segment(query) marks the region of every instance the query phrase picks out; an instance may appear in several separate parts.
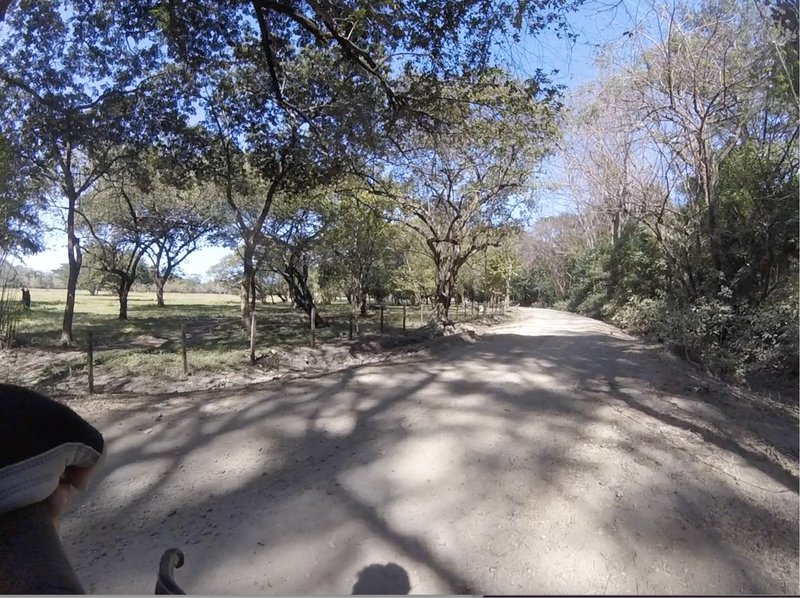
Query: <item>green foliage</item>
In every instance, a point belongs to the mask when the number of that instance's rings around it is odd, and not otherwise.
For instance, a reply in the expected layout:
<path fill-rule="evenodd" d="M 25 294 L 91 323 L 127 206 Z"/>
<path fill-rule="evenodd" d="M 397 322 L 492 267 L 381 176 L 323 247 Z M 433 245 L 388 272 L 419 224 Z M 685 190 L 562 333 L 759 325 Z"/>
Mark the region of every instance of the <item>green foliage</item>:
<path fill-rule="evenodd" d="M 242 265 L 240 256 L 232 253 L 223 257 L 220 261 L 213 265 L 208 270 L 208 275 L 216 287 L 218 293 L 238 294 L 240 284 L 242 275 Z"/>
<path fill-rule="evenodd" d="M 83 259 L 83 263 L 78 280 L 78 289 L 87 290 L 92 297 L 102 291 L 116 291 L 117 281 L 115 276 L 101 267 L 101 263 L 96 256 L 98 253 L 102 253 L 102 249 L 98 246 L 97 251 L 89 251 L 84 254 Z M 65 281 L 68 271 L 68 265 L 64 263 L 61 267 Z"/>
<path fill-rule="evenodd" d="M 574 257 L 574 261 L 569 270 L 572 283 L 565 299 L 570 310 L 592 317 L 602 317 L 604 311 L 603 309 L 609 297 L 608 285 L 610 276 L 609 271 L 610 245 L 604 242 L 583 251 Z"/>
<path fill-rule="evenodd" d="M 724 377 L 745 383 L 798 377 L 798 156 L 797 95 L 786 79 L 796 79 L 796 48 L 796 10 L 779 1 L 770 8 L 774 22 L 760 14 L 758 5 L 737 0 L 719 2 L 677 3 L 672 10 L 658 14 L 664 25 L 655 37 L 631 35 L 631 47 L 613 57 L 620 65 L 590 91 L 595 95 L 578 108 L 580 119 L 571 132 L 581 150 L 569 187 L 575 194 L 576 212 L 540 221 L 529 233 L 532 252 L 526 259 L 525 292 L 550 305 L 560 305 L 584 314 L 609 319 L 627 331 L 663 342 L 688 359 Z"/>
<path fill-rule="evenodd" d="M 633 297 L 652 298 L 662 296 L 667 287 L 668 265 L 652 232 L 639 223 L 629 222 L 623 229 L 617 242 L 613 244 L 607 264 L 608 272 L 608 298 L 616 305 L 623 305 Z"/>
<path fill-rule="evenodd" d="M 462 295 L 471 300 L 482 302 L 490 299 L 503 300 L 508 296 L 511 300 L 519 300 L 520 290 L 528 281 L 523 272 L 522 258 L 520 252 L 520 236 L 515 234 L 505 239 L 497 246 L 491 246 L 473 255 L 465 265 L 460 280 L 459 288 Z"/>
<path fill-rule="evenodd" d="M 320 281 L 328 296 L 344 295 L 350 298 L 354 309 L 365 308 L 366 293 L 370 293 L 379 300 L 392 292 L 391 279 L 399 260 L 398 247 L 400 230 L 396 224 L 389 223 L 386 218 L 390 205 L 387 201 L 366 193 L 357 194 L 337 193 L 334 197 L 330 224 L 324 233 L 320 253 Z"/>
<path fill-rule="evenodd" d="M 795 267 L 798 248 L 798 179 L 796 163 L 781 164 L 780 158 L 790 147 L 775 146 L 759 147 L 752 141 L 739 146 L 722 164 L 718 192 L 720 200 L 720 240 L 725 249 L 722 264 L 722 275 L 726 284 L 738 298 L 752 304 L 765 300 Z"/>
<path fill-rule="evenodd" d="M 404 297 L 412 298 L 416 303 L 434 295 L 436 287 L 436 273 L 431 258 L 423 241 L 419 236 L 406 231 L 403 236 L 402 247 L 402 260 L 400 264 L 391 276 L 391 285 L 395 292 Z"/>
<path fill-rule="evenodd" d="M 4 137 L 0 133 L 0 255 L 33 253 L 42 249 L 41 238 L 38 234 L 39 223 L 39 211 L 43 203 L 42 198 L 41 187 L 31 175 L 31 168 L 22 161 Z"/>

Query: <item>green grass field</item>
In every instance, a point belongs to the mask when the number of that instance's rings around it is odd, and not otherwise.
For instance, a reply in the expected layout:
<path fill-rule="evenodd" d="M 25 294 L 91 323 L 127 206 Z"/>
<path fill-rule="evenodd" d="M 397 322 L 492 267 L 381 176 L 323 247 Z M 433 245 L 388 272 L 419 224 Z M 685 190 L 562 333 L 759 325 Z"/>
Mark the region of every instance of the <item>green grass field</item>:
<path fill-rule="evenodd" d="M 76 301 L 73 331 L 79 344 L 83 343 L 87 332 L 92 330 L 97 346 L 116 346 L 130 342 L 132 338 L 145 335 L 171 340 L 179 340 L 181 325 L 185 326 L 190 339 L 189 345 L 213 344 L 217 348 L 246 348 L 250 340 L 239 325 L 239 298 L 235 295 L 166 293 L 164 308 L 156 307 L 154 293 L 130 293 L 127 320 L 118 320 L 118 300 L 115 295 L 103 294 L 92 296 L 85 292 L 79 292 Z M 60 336 L 65 290 L 32 289 L 32 309 L 24 314 L 19 326 L 21 345 L 44 346 L 56 344 Z M 257 304 L 257 328 L 259 343 L 268 346 L 294 345 L 308 341 L 308 319 L 304 313 L 285 303 Z M 315 331 L 319 342 L 347 334 L 349 329 L 349 305 L 343 302 L 319 306 L 320 313 L 332 325 Z M 402 329 L 403 307 L 387 305 L 384 314 L 384 331 L 388 333 Z M 378 334 L 380 327 L 379 310 L 371 310 L 369 317 L 359 319 L 357 324 L 361 334 Z M 419 307 L 407 307 L 406 329 L 418 328 L 421 324 Z M 427 318 L 429 306 L 423 306 L 422 321 Z"/>
<path fill-rule="evenodd" d="M 96 365 L 100 371 L 112 371 L 117 378 L 129 375 L 179 376 L 182 371 L 181 348 L 181 328 L 185 326 L 191 371 L 224 371 L 246 364 L 249 358 L 249 336 L 240 325 L 238 297 L 233 295 L 169 293 L 165 295 L 165 308 L 156 307 L 154 293 L 137 292 L 129 295 L 128 320 L 118 320 L 118 298 L 111 294 L 91 295 L 82 291 L 77 296 L 73 329 L 76 345 L 73 350 L 58 347 L 66 290 L 31 289 L 32 305 L 30 311 L 23 312 L 18 328 L 17 343 L 19 347 L 36 349 L 53 354 L 42 373 L 45 379 L 61 377 L 84 362 L 88 333 L 92 332 Z M 263 354 L 269 349 L 281 350 L 310 344 L 309 320 L 304 313 L 287 304 L 277 302 L 257 305 L 257 326 L 256 353 Z M 320 345 L 348 337 L 350 305 L 342 302 L 319 306 L 320 313 L 331 325 L 316 330 L 316 342 Z M 384 334 L 402 334 L 403 307 L 387 306 L 384 313 Z M 380 312 L 372 309 L 368 318 L 359 318 L 356 324 L 356 335 L 380 334 Z M 428 306 L 424 306 L 421 314 L 419 306 L 406 309 L 406 328 L 410 330 L 421 326 L 428 318 Z M 459 320 L 470 319 L 461 310 Z"/>

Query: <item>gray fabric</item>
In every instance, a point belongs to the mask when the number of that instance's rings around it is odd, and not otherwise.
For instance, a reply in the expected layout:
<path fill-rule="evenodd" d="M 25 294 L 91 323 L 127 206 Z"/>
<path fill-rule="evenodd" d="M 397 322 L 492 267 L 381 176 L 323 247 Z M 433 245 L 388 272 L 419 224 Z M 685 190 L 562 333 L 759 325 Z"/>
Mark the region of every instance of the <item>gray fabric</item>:
<path fill-rule="evenodd" d="M 61 475 L 68 466 L 87 467 L 95 465 L 102 455 L 91 447 L 79 442 L 68 442 L 60 445 L 48 451 L 12 465 L 0 469 L 0 514 L 40 502 L 48 498 L 57 488 Z"/>

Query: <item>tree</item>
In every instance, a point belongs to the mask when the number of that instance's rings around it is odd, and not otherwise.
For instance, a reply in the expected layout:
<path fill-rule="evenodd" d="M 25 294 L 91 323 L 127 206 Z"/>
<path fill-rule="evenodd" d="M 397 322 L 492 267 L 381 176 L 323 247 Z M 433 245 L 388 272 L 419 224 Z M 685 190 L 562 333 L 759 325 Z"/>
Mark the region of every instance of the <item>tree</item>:
<path fill-rule="evenodd" d="M 401 249 L 400 253 L 402 258 L 392 277 L 392 286 L 396 293 L 412 299 L 414 303 L 420 304 L 434 297 L 436 286 L 436 273 L 429 248 L 422 237 L 410 228 L 406 227 L 401 231 L 397 231 Z"/>
<path fill-rule="evenodd" d="M 720 165 L 750 131 L 765 91 L 771 87 L 775 76 L 774 55 L 765 38 L 764 28 L 753 3 L 728 0 L 724 2 L 702 3 L 697 9 L 680 3 L 661 13 L 655 43 L 637 51 L 637 59 L 625 73 L 633 93 L 631 106 L 669 163 L 669 174 L 679 179 L 692 218 L 698 220 L 695 242 L 707 252 L 715 270 L 722 271 L 723 247 L 720 241 L 719 218 L 720 202 L 718 192 Z M 694 281 L 689 291 L 696 294 L 698 281 Z"/>
<path fill-rule="evenodd" d="M 292 303 L 310 317 L 313 309 L 315 314 L 315 326 L 320 327 L 327 326 L 328 322 L 319 314 L 310 282 L 312 267 L 316 265 L 316 252 L 329 225 L 331 208 L 329 191 L 324 187 L 311 194 L 303 196 L 284 194 L 279 197 L 263 229 L 263 240 L 260 249 L 259 263 L 265 268 L 282 277 L 287 286 Z"/>
<path fill-rule="evenodd" d="M 95 257 L 95 252 L 88 252 L 84 251 L 82 268 L 78 281 L 78 289 L 84 290 L 89 292 L 90 296 L 95 296 L 101 291 L 109 291 L 116 292 L 117 286 L 116 276 L 100 268 Z M 61 264 L 58 275 L 63 279 L 65 287 L 69 272 L 69 264 Z"/>
<path fill-rule="evenodd" d="M 44 190 L 31 174 L 30 166 L 21 161 L 7 141 L 0 135 L 0 257 L 11 253 L 16 255 L 34 253 L 42 249 L 39 232 L 40 225 L 39 214 L 44 202 Z"/>
<path fill-rule="evenodd" d="M 375 198 L 366 198 L 362 202 L 357 195 L 346 191 L 334 194 L 332 209 L 332 221 L 323 235 L 324 246 L 320 250 L 322 262 L 321 269 L 328 277 L 338 280 L 345 295 L 349 298 L 353 313 L 359 312 L 363 316 L 367 316 L 367 290 L 374 272 L 373 268 L 383 255 L 390 251 L 396 229 L 386 219 L 387 209 L 380 210 L 380 201 Z"/>
<path fill-rule="evenodd" d="M 209 268 L 208 275 L 211 281 L 216 287 L 216 293 L 236 292 L 241 282 L 241 258 L 235 253 L 231 253 Z"/>
<path fill-rule="evenodd" d="M 85 228 L 92 240 L 84 250 L 91 255 L 97 269 L 115 277 L 119 306 L 119 319 L 124 320 L 128 318 L 127 304 L 130 291 L 140 270 L 140 262 L 152 244 L 153 219 L 159 217 L 148 210 L 147 195 L 134 183 L 122 175 L 112 178 L 107 178 L 87 197 L 80 211 Z"/>
<path fill-rule="evenodd" d="M 506 307 L 508 307 L 512 292 L 512 282 L 519 273 L 521 268 L 521 264 L 518 246 L 520 235 L 507 236 L 499 246 L 487 248 L 486 265 L 486 286 L 496 297 L 502 297 Z"/>
<path fill-rule="evenodd" d="M 273 89 L 268 84 L 263 73 L 254 72 L 252 66 L 225 62 L 218 66 L 217 78 L 195 81 L 196 93 L 205 110 L 206 116 L 199 125 L 196 137 L 201 155 L 196 168 L 221 189 L 222 217 L 228 222 L 228 242 L 237 248 L 242 260 L 242 276 L 240 288 L 242 327 L 249 329 L 251 315 L 255 309 L 257 298 L 256 287 L 258 268 L 256 251 L 264 244 L 264 229 L 274 201 L 279 194 L 311 188 L 319 178 L 313 140 L 303 132 L 298 121 L 280 119 Z"/>
<path fill-rule="evenodd" d="M 535 89 L 525 88 L 499 71 L 476 74 L 472 79 L 460 82 L 460 86 L 471 89 L 471 102 L 462 104 L 450 101 L 441 107 L 442 118 L 437 126 L 415 129 L 401 148 L 387 156 L 382 164 L 367 176 L 372 191 L 394 198 L 403 214 L 403 222 L 424 239 L 436 271 L 435 307 L 429 322 L 435 326 L 449 325 L 448 311 L 454 295 L 458 273 L 471 256 L 491 246 L 496 246 L 522 223 L 531 204 L 530 188 L 536 165 L 548 151 L 554 135 L 552 96 L 539 97 Z M 391 173 L 391 183 L 387 183 L 387 173 Z"/>
<path fill-rule="evenodd" d="M 144 74 L 159 55 L 159 47 L 141 42 L 133 45 L 112 6 L 99 7 L 81 0 L 58 2 L 21 2 L 13 6 L 6 16 L 0 48 L 0 131 L 32 178 L 65 203 L 58 206 L 63 212 L 67 243 L 69 274 L 61 338 L 62 344 L 71 344 L 76 286 L 82 262 L 81 244 L 77 232 L 76 214 L 82 197 L 111 169 L 120 156 L 119 149 L 140 139 L 148 124 L 166 112 L 160 109 L 172 95 L 155 74 L 148 76 Z"/>
<path fill-rule="evenodd" d="M 532 292 L 531 301 L 541 302 L 549 305 L 567 298 L 571 286 L 570 273 L 572 264 L 576 256 L 592 245 L 583 232 L 579 217 L 573 214 L 561 214 L 554 216 L 538 219 L 524 235 L 521 249 L 523 264 L 532 283 Z"/>
<path fill-rule="evenodd" d="M 641 130 L 639 113 L 631 109 L 632 93 L 626 79 L 621 79 L 612 72 L 602 70 L 598 83 L 584 85 L 569 96 L 569 111 L 564 123 L 564 138 L 560 145 L 564 171 L 560 186 L 574 205 L 584 233 L 590 237 L 607 226 L 612 239 L 617 240 L 627 222 L 645 213 L 657 210 L 659 195 L 651 192 L 661 172 L 653 167 L 647 132 Z"/>
<path fill-rule="evenodd" d="M 219 227 L 219 218 L 213 213 L 218 210 L 218 188 L 211 184 L 193 182 L 181 188 L 173 187 L 157 177 L 147 183 L 143 200 L 148 216 L 146 224 L 148 237 L 152 240 L 145 252 L 149 261 L 156 292 L 157 307 L 164 307 L 164 286 L 177 271 L 184 260 L 197 250 L 204 239 Z"/>

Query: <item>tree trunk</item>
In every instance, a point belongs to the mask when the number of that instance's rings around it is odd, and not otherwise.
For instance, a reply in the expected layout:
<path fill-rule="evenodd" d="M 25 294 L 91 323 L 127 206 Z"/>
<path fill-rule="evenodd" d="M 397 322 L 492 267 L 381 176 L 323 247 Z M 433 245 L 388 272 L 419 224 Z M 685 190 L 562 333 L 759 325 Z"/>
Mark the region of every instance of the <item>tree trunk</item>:
<path fill-rule="evenodd" d="M 449 311 L 454 293 L 455 283 L 455 265 L 449 263 L 449 260 L 440 260 L 437 269 L 437 283 L 435 299 L 435 304 L 430 317 L 429 322 L 433 327 L 444 327 L 453 324 L 449 317 Z"/>
<path fill-rule="evenodd" d="M 619 240 L 620 236 L 620 215 L 619 211 L 614 211 L 612 218 L 612 241 L 615 246 Z"/>
<path fill-rule="evenodd" d="M 66 227 L 69 271 L 67 285 L 67 294 L 62 325 L 60 344 L 66 346 L 71 346 L 74 341 L 72 332 L 77 285 L 79 275 L 82 263 L 82 254 L 79 241 L 75 233 L 75 210 L 78 196 L 69 196 L 68 201 L 67 220 Z"/>
<path fill-rule="evenodd" d="M 254 249 L 252 245 L 246 244 L 243 257 L 243 274 L 240 288 L 241 310 L 241 325 L 246 331 L 250 331 L 250 326 L 251 314 L 254 313 L 256 304 L 255 289 L 256 284 L 255 277 L 255 270 L 253 262 Z"/>
<path fill-rule="evenodd" d="M 290 259 L 290 263 L 286 264 L 286 270 L 280 274 L 288 284 L 292 300 L 297 308 L 302 310 L 310 317 L 312 308 L 315 308 L 315 327 L 318 328 L 329 326 L 329 322 L 321 316 L 316 308 L 312 292 L 308 285 L 308 270 L 307 263 L 298 268 L 294 259 Z"/>
<path fill-rule="evenodd" d="M 156 291 L 157 307 L 161 308 L 165 307 L 164 296 L 164 290 L 166 279 L 154 274 L 154 279 L 156 287 Z"/>
<path fill-rule="evenodd" d="M 132 286 L 133 281 L 123 280 L 120 283 L 118 290 L 119 304 L 119 313 L 118 320 L 128 320 L 128 298 L 130 289 Z"/>

